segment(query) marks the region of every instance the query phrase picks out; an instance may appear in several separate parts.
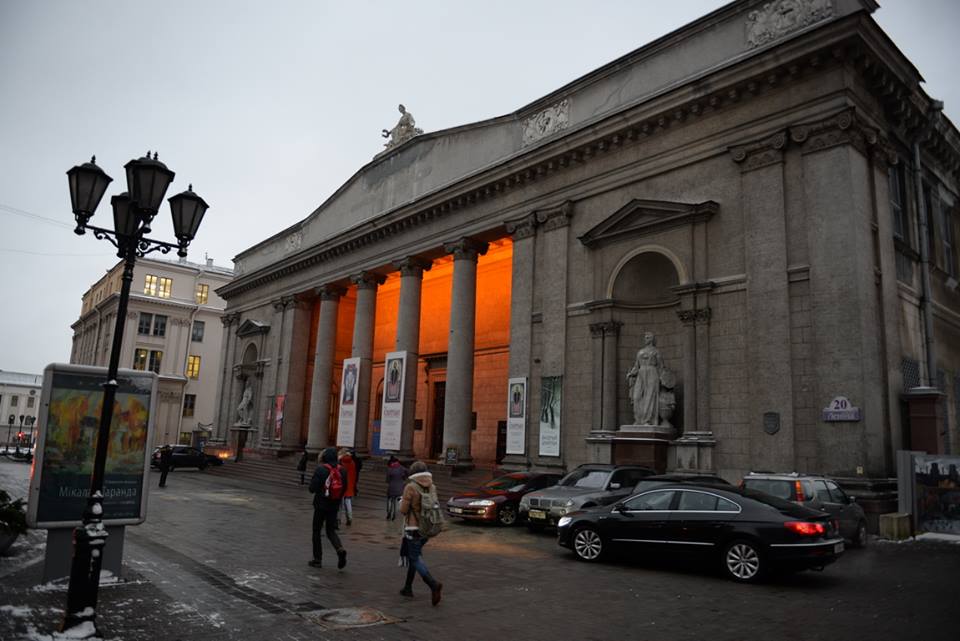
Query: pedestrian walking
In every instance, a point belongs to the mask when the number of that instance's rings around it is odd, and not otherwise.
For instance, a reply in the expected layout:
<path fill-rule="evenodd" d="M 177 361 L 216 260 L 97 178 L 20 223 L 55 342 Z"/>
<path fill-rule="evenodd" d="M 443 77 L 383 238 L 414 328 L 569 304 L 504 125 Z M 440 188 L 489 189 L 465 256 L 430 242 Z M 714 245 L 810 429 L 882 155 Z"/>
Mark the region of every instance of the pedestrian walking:
<path fill-rule="evenodd" d="M 386 519 L 391 520 L 396 520 L 398 504 L 401 498 L 408 475 L 408 471 L 400 462 L 396 457 L 391 455 L 389 458 L 386 475 L 387 488 Z"/>
<path fill-rule="evenodd" d="M 300 484 L 303 485 L 305 484 L 305 476 L 308 460 L 308 453 L 305 448 L 299 460 L 297 465 L 297 469 L 300 474 Z"/>
<path fill-rule="evenodd" d="M 336 519 L 345 489 L 345 471 L 337 462 L 337 453 L 336 448 L 330 447 L 323 450 L 320 461 L 315 470 L 310 483 L 309 490 L 314 496 L 313 500 L 314 510 L 312 528 L 312 538 L 313 558 L 308 564 L 319 569 L 322 565 L 322 538 L 324 528 L 327 537 L 337 553 L 338 559 L 338 569 L 343 569 L 346 565 L 347 554 L 336 532 Z"/>
<path fill-rule="evenodd" d="M 173 451 L 171 446 L 165 445 L 160 450 L 160 454 L 158 466 L 161 474 L 159 483 L 159 487 L 165 487 L 167 476 L 172 467 L 172 455 Z"/>
<path fill-rule="evenodd" d="M 422 552 L 423 548 L 430 538 L 441 531 L 443 524 L 443 518 L 432 477 L 426 465 L 421 461 L 415 461 L 410 468 L 409 481 L 404 489 L 399 509 L 405 518 L 403 539 L 401 545 L 401 564 L 407 565 L 405 584 L 400 592 L 402 596 L 413 597 L 412 585 L 415 574 L 419 574 L 431 591 L 431 604 L 437 606 L 441 599 L 443 585 L 432 576 L 423 559 Z"/>
<path fill-rule="evenodd" d="M 353 514 L 352 505 L 352 499 L 356 494 L 358 474 L 355 460 L 348 449 L 341 449 L 339 455 L 339 464 L 345 471 L 345 491 L 342 503 L 347 527 L 352 525 Z"/>

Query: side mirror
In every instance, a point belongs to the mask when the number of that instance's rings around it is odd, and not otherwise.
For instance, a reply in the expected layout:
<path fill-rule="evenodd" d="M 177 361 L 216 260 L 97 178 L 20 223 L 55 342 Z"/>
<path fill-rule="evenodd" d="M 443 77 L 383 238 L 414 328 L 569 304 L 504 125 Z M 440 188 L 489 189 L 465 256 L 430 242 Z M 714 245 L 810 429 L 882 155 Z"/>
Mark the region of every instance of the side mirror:
<path fill-rule="evenodd" d="M 612 482 L 611 484 L 610 482 L 609 488 L 612 490 L 617 490 L 621 488 L 621 484 L 616 482 Z"/>
<path fill-rule="evenodd" d="M 616 511 L 620 512 L 622 514 L 627 514 L 624 503 L 620 502 L 614 504 L 613 509 Z"/>

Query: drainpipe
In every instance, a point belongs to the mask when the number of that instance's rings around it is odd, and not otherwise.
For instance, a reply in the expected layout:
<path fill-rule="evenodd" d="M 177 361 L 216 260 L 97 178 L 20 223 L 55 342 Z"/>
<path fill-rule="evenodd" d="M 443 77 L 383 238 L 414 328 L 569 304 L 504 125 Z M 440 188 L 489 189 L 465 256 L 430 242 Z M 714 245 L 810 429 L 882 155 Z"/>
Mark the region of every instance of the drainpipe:
<path fill-rule="evenodd" d="M 920 150 L 920 144 L 931 132 L 935 126 L 943 107 L 943 101 L 933 100 L 930 105 L 927 115 L 927 121 L 915 138 L 912 145 L 915 180 L 915 192 L 919 222 L 919 235 L 921 271 L 921 310 L 924 320 L 926 363 L 927 378 L 924 384 L 928 387 L 936 387 L 936 360 L 933 327 L 932 295 L 930 283 L 929 224 L 924 200 Z"/>

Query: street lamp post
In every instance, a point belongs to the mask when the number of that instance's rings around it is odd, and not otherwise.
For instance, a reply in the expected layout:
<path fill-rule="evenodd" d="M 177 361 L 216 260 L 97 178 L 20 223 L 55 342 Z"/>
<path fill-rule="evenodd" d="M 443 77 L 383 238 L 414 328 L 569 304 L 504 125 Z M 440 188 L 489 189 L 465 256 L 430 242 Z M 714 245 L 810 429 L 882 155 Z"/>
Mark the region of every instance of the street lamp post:
<path fill-rule="evenodd" d="M 115 230 L 102 229 L 88 224 L 112 179 L 95 162 L 95 157 L 88 163 L 74 167 L 67 172 L 72 206 L 77 225 L 74 231 L 80 236 L 91 230 L 97 239 L 106 239 L 117 248 L 117 256 L 123 259 L 124 266 L 108 371 L 105 383 L 88 501 L 80 526 L 73 531 L 74 546 L 67 599 L 67 607 L 61 631 L 70 630 L 74 638 L 96 636 L 96 611 L 102 558 L 107 536 L 103 521 L 103 490 L 105 465 L 117 386 L 117 377 L 124 326 L 136 258 L 157 251 L 165 255 L 175 248 L 179 257 L 185 257 L 208 206 L 190 187 L 186 191 L 169 198 L 177 244 L 173 244 L 147 238 L 151 223 L 175 174 L 149 152 L 145 156 L 125 164 L 128 191 L 111 197 Z"/>

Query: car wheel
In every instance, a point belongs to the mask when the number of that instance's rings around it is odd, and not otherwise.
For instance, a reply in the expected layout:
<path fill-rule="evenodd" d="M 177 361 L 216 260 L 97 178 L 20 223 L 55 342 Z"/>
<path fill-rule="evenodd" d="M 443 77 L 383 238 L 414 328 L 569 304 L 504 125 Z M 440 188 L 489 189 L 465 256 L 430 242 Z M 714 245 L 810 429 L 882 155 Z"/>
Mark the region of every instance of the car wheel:
<path fill-rule="evenodd" d="M 725 547 L 722 557 L 722 566 L 727 576 L 736 581 L 745 583 L 757 581 L 761 579 L 766 568 L 763 556 L 757 544 L 747 540 L 740 539 L 731 542 Z"/>
<path fill-rule="evenodd" d="M 852 546 L 858 548 L 866 547 L 868 540 L 868 535 L 866 523 L 864 521 L 860 521 L 857 528 L 855 535 L 852 542 Z"/>
<path fill-rule="evenodd" d="M 505 526 L 511 526 L 515 524 L 517 520 L 517 511 L 515 506 L 507 504 L 509 505 L 502 505 L 498 512 L 497 519 L 499 524 Z"/>
<path fill-rule="evenodd" d="M 589 562 L 597 561 L 603 555 L 604 549 L 604 544 L 598 532 L 590 526 L 585 526 L 577 529 L 572 533 L 573 548 L 574 552 L 578 559 Z"/>

